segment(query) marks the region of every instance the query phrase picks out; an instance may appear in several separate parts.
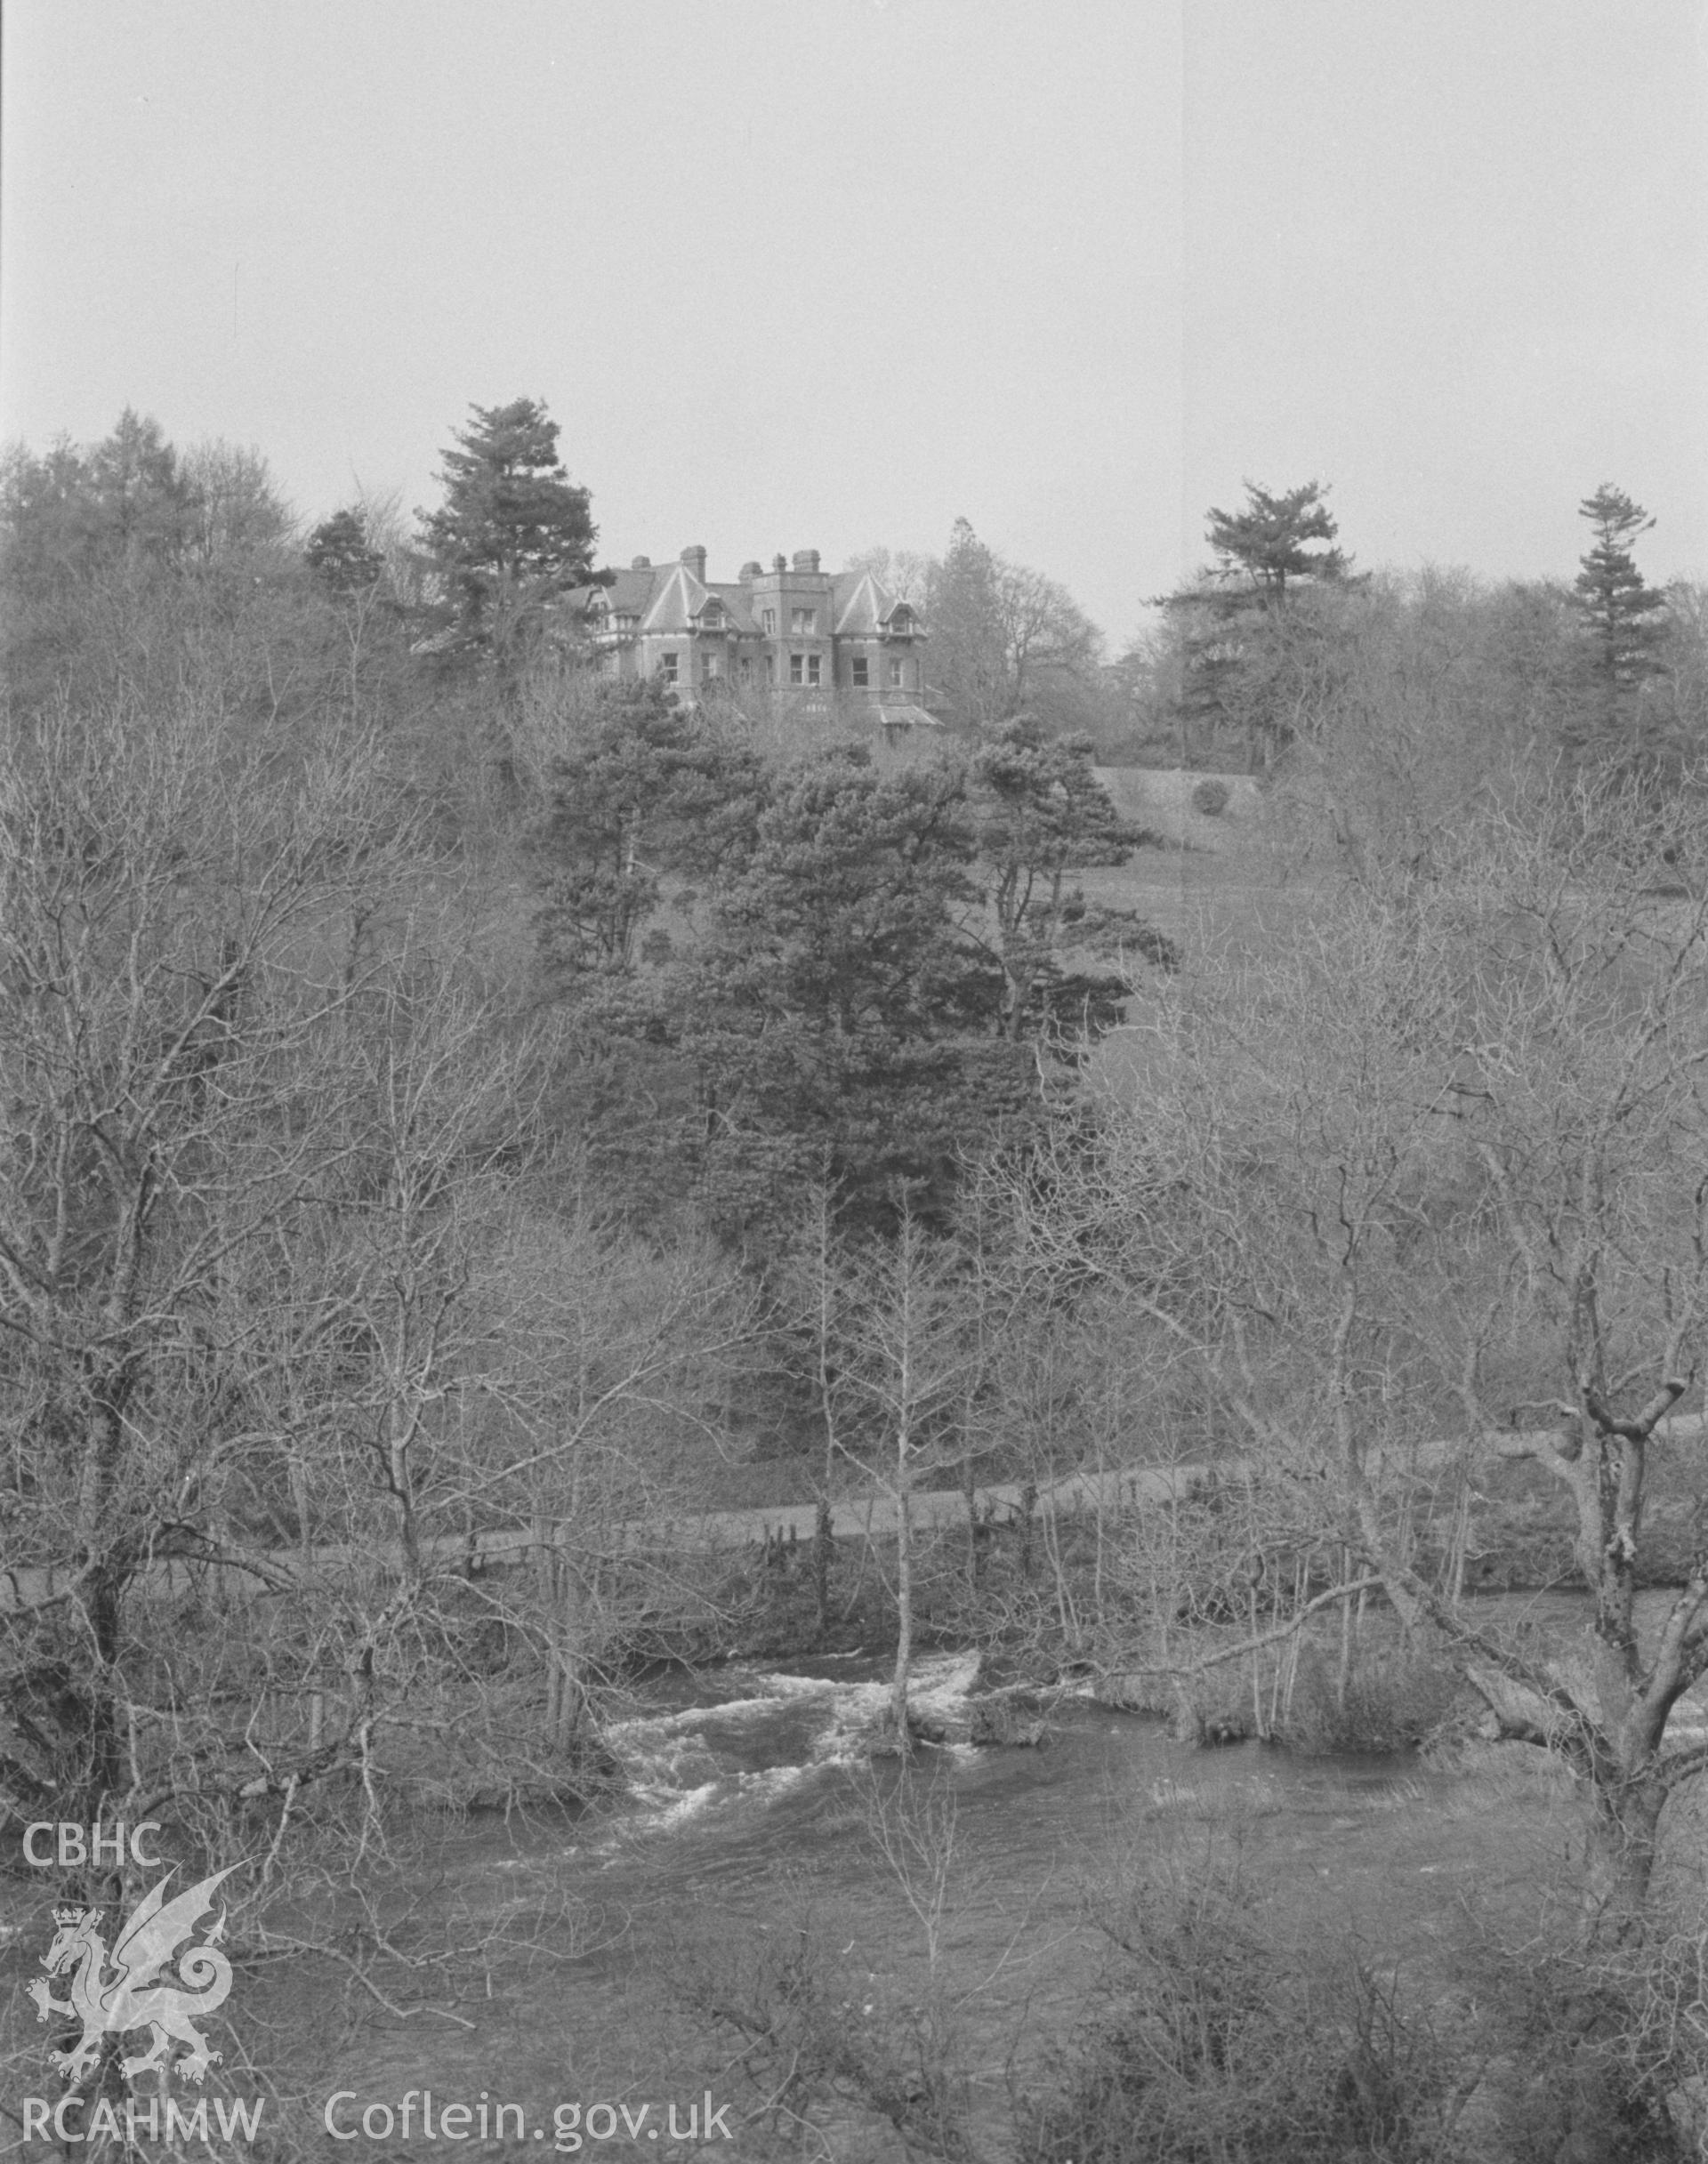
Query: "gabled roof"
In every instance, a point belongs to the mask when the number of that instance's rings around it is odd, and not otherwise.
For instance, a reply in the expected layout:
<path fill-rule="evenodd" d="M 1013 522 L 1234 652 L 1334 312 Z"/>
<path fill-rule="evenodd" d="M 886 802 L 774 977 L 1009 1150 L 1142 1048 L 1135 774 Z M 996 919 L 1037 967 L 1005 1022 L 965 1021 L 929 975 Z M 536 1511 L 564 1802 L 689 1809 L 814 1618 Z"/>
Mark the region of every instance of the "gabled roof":
<path fill-rule="evenodd" d="M 707 587 L 708 594 L 721 603 L 732 624 L 740 632 L 755 632 L 758 627 L 753 610 L 752 589 L 737 583 L 715 583 Z"/>
<path fill-rule="evenodd" d="M 639 627 L 642 632 L 688 632 L 692 617 L 705 598 L 706 588 L 681 563 L 665 567 L 661 582 L 656 588 Z"/>
<path fill-rule="evenodd" d="M 582 614 L 603 602 L 611 615 L 640 615 L 649 604 L 659 572 L 652 567 L 616 571 L 608 584 L 582 586 L 572 589 L 563 597 L 568 607 Z"/>
<path fill-rule="evenodd" d="M 832 581 L 833 603 L 832 627 L 836 635 L 877 633 L 886 597 L 870 572 L 858 574 L 842 573 Z"/>
<path fill-rule="evenodd" d="M 879 635 L 899 615 L 918 615 L 912 605 L 897 598 L 870 573 L 844 572 L 833 579 L 833 628 L 837 635 Z"/>
<path fill-rule="evenodd" d="M 615 571 L 608 584 L 579 586 L 564 594 L 563 605 L 578 615 L 602 608 L 609 617 L 633 617 L 640 632 L 649 635 L 689 634 L 709 599 L 721 602 L 737 632 L 758 633 L 753 587 L 741 583 L 704 582 L 680 561 Z M 829 629 L 838 636 L 879 636 L 900 608 L 907 608 L 868 572 L 845 571 L 830 576 Z"/>

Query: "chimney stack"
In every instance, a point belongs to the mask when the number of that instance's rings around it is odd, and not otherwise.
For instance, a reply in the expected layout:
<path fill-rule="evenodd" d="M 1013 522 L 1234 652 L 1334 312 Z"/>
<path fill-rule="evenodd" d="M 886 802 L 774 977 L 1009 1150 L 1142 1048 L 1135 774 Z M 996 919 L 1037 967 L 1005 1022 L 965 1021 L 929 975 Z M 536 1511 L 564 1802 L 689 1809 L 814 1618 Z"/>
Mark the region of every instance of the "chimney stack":
<path fill-rule="evenodd" d="M 742 565 L 738 576 L 740 584 L 750 584 L 762 575 L 762 567 L 757 560 L 750 560 Z"/>
<path fill-rule="evenodd" d="M 631 569 L 637 571 L 651 569 L 651 559 L 646 555 L 636 555 L 632 560 Z"/>
<path fill-rule="evenodd" d="M 814 549 L 795 551 L 793 560 L 793 569 L 799 573 L 818 574 L 820 567 L 820 552 Z"/>
<path fill-rule="evenodd" d="M 683 549 L 681 552 L 681 561 L 699 582 L 705 583 L 708 551 L 702 545 L 694 545 Z"/>

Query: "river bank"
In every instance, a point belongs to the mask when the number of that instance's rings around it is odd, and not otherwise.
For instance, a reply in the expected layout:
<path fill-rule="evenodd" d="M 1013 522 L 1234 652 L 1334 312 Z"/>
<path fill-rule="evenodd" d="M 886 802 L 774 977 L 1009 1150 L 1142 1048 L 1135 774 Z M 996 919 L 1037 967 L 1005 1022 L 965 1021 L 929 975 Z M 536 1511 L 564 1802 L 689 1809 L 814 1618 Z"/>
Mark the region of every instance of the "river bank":
<path fill-rule="evenodd" d="M 705 2144 L 669 2138 L 668 2104 L 723 2113 L 737 2157 L 878 2164 L 931 2155 L 1003 2164 L 1181 2164 L 1215 2130 L 1225 2155 L 1300 2164 L 1494 2164 L 1559 2117 L 1546 2084 L 1566 2049 L 1556 1998 L 1577 1813 L 1569 1782 L 1543 1754 L 1507 1751 L 1309 1757 L 1253 1742 L 1207 1753 L 1179 1742 L 1162 1722 L 1064 1698 L 1044 1750 L 924 1749 L 910 1765 L 871 1761 L 864 1745 L 886 1693 L 883 1661 L 846 1657 L 660 1677 L 611 1733 L 628 1798 L 617 1812 L 478 1814 L 399 1825 L 386 1873 L 359 1913 L 333 1884 L 274 1906 L 265 1941 L 243 1947 L 214 2090 L 266 2094 L 277 2139 L 245 2164 L 358 2155 L 427 2164 L 419 2101 L 518 2105 L 521 2128 L 471 2145 L 487 2158 L 589 2152 L 624 2110 L 657 2113 L 649 2153 L 682 2160 Z M 979 1663 L 966 1649 L 921 1661 L 920 1705 L 947 1728 L 963 1728 Z M 350 2149 L 326 2123 L 343 2131 L 369 2106 L 393 2113 L 391 2138 Z M 1642 2099 L 1619 2164 L 1664 2155 Z M 290 1938 L 339 1952 L 278 1959 Z"/>
<path fill-rule="evenodd" d="M 517 2099 L 531 2131 L 483 2154 L 541 2155 L 562 2104 L 728 2104 L 745 2155 L 884 2164 L 922 2152 L 1035 2164 L 1120 2164 L 1196 2152 L 1135 2145 L 1135 2127 L 1223 2126 L 1227 2154 L 1491 2164 L 1505 2126 L 1538 2116 L 1531 2064 L 1562 2063 L 1578 1806 L 1569 1779 L 1542 1753 L 1480 1748 L 1438 1654 L 1400 1644 L 1379 1600 L 1338 1605 L 1250 1658 L 1251 1600 L 1311 1582 L 1277 1569 L 1253 1581 L 1236 1516 L 1203 1486 L 1163 1506 L 971 1520 L 959 1496 L 921 1541 L 914 1710 L 924 1745 L 908 1763 L 875 1759 L 896 1623 L 890 1546 L 875 1530 L 823 1544 L 797 1534 L 711 1560 L 715 1613 L 682 1658 L 681 1618 L 660 1617 L 602 1704 L 599 1801 L 577 1810 L 522 1788 L 432 1810 L 403 1803 L 378 1820 L 362 1886 L 315 1864 L 314 1828 L 363 1807 L 353 1779 L 310 1801 L 279 1861 L 286 1889 L 240 1944 L 241 2009 L 226 2032 L 231 2067 L 252 2069 L 290 2129 L 270 2158 L 350 2154 L 317 2118 L 328 2098 Z M 1474 1599 L 1481 1622 L 1567 1651 L 1586 1620 L 1583 1596 L 1557 1591 Z M 1155 1599 L 1169 1560 L 1201 1566 L 1188 1610 Z M 1642 2143 L 1660 2140 L 1654 2083 L 1631 2069 Z M 13 2017 L 4 2044 L 13 2068 L 40 2057 L 38 2032 Z M 1286 2116 L 1294 2146 L 1250 2150 L 1265 2112 Z M 41 1953 L 35 1932 L 0 1954 L 14 1983 Z M 1180 2042 L 1209 2021 L 1225 2039 L 1208 2057 Z M 1149 1557 L 1124 1585 L 1109 1569 L 1116 1550 Z M 1670 1883 L 1678 1915 L 1691 1915 L 1688 1874 Z M 1648 1594 L 1638 1623 L 1652 1633 L 1665 1596 Z M 419 2132 L 382 2153 L 425 2159 Z M 980 1725 L 1008 1707 L 1024 1734 Z"/>

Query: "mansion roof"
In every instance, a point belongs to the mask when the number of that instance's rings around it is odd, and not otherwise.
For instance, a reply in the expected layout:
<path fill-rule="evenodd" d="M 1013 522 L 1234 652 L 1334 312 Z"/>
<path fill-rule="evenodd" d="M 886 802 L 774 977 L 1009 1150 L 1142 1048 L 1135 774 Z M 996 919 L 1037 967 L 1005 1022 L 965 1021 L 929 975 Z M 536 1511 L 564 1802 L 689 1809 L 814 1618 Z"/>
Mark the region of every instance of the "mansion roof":
<path fill-rule="evenodd" d="M 565 606 L 577 614 L 601 619 L 606 626 L 645 636 L 686 633 L 715 626 L 757 637 L 776 636 L 763 626 L 759 611 L 764 601 L 810 593 L 828 596 L 826 631 L 832 637 L 914 637 L 921 633 L 916 612 L 867 572 L 821 573 L 815 552 L 809 551 L 810 568 L 798 557 L 793 568 L 784 569 L 781 558 L 769 575 L 753 563 L 739 582 L 709 582 L 704 577 L 705 551 L 689 549 L 677 562 L 657 565 L 643 558 L 611 575 L 609 583 L 575 587 L 564 598 Z"/>

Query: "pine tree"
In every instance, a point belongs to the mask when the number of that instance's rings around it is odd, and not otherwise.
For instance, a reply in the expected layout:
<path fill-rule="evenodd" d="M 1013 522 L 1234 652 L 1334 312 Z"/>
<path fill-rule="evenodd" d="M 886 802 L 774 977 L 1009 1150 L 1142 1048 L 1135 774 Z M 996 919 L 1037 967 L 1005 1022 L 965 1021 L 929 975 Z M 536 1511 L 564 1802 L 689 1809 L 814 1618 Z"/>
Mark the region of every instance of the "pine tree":
<path fill-rule="evenodd" d="M 1349 559 L 1335 543 L 1338 525 L 1324 501 L 1328 489 L 1315 480 L 1278 495 L 1247 481 L 1245 508 L 1235 513 L 1212 507 L 1205 535 L 1218 559 L 1214 567 L 1165 600 L 1181 623 L 1181 736 L 1195 736 L 1201 752 L 1214 753 L 1218 738 L 1242 740 L 1247 764 L 1254 771 L 1266 769 L 1292 740 L 1321 668 L 1320 633 L 1333 619 L 1340 590 L 1354 584 Z"/>
<path fill-rule="evenodd" d="M 1285 599 L 1288 579 L 1340 577 L 1348 567 L 1345 555 L 1333 544 L 1339 527 L 1323 500 L 1328 491 L 1315 480 L 1278 495 L 1247 480 L 1245 510 L 1232 514 L 1212 506 L 1206 536 L 1221 562 L 1220 572 L 1223 577 L 1242 577 L 1277 603 Z M 1332 545 L 1311 551 L 1306 544 L 1317 542 Z"/>
<path fill-rule="evenodd" d="M 1578 508 L 1595 533 L 1594 546 L 1583 557 L 1574 591 L 1593 652 L 1593 666 L 1605 718 L 1615 719 L 1628 698 L 1656 669 L 1666 603 L 1664 595 L 1648 584 L 1634 562 L 1631 544 L 1656 522 L 1623 491 L 1606 482 Z"/>
<path fill-rule="evenodd" d="M 1124 819 L 1093 769 L 1092 742 L 1082 736 L 1050 740 L 1036 723 L 1024 720 L 1011 723 L 973 762 L 970 775 L 979 859 L 988 878 L 987 899 L 994 923 L 993 951 L 1003 977 L 998 1034 L 1014 1042 L 1042 1036 L 1076 1047 L 1083 1035 L 1100 1035 L 1121 1021 L 1129 988 L 1125 962 L 1134 954 L 1169 969 L 1180 959 L 1173 943 L 1128 908 L 1088 904 L 1075 872 L 1124 865 L 1134 849 L 1156 836 Z M 1123 963 L 1110 971 L 1068 971 L 1063 960 L 1069 948 Z"/>
<path fill-rule="evenodd" d="M 360 511 L 346 508 L 337 511 L 313 530 L 306 544 L 304 557 L 310 572 L 334 595 L 343 598 L 367 591 L 378 583 L 384 571 L 384 559 L 369 543 L 366 521 Z"/>
<path fill-rule="evenodd" d="M 621 1121 L 656 1167 L 670 1160 L 678 1193 L 690 1189 L 721 1233 L 745 1240 L 772 1236 L 815 1179 L 835 1186 L 849 1221 L 890 1223 L 898 1181 L 934 1224 L 947 1215 L 963 1159 L 1009 1123 L 1040 1118 L 1044 1097 L 1029 1050 L 997 1035 L 1003 975 L 965 928 L 979 908 L 974 835 L 959 772 L 922 765 L 883 775 L 864 744 L 845 744 L 771 776 L 760 797 L 729 803 L 729 846 L 695 898 L 699 937 L 632 977 L 584 968 L 561 978 L 592 1032 L 624 1040 L 650 1060 L 650 1080 L 632 1089 Z M 664 943 L 624 930 L 627 944 L 647 966 Z M 668 1100 L 670 1072 L 689 1080 L 693 1106 Z M 632 882 L 606 881 L 614 901 L 647 900 Z M 542 927 L 560 953 L 567 929 L 548 913 Z M 579 899 L 584 920 L 600 896 L 590 883 Z M 666 1115 L 647 1127 L 643 1106 L 649 1098 Z"/>
<path fill-rule="evenodd" d="M 461 643 L 488 652 L 506 677 L 514 675 L 547 601 L 565 588 L 589 579 L 597 529 L 591 518 L 589 492 L 570 483 L 556 449 L 560 430 L 539 402 L 521 398 L 496 409 L 472 408 L 473 421 L 444 455 L 445 503 L 435 512 L 422 512 L 423 537 L 443 582 Z"/>
<path fill-rule="evenodd" d="M 752 852 L 753 828 L 765 792 L 762 769 L 751 748 L 672 699 L 661 678 L 632 681 L 599 680 L 579 737 L 552 766 L 550 812 L 535 836 L 535 857 L 543 898 L 538 921 L 543 960 L 552 980 L 572 993 L 586 994 L 589 977 L 633 975 L 639 961 L 662 961 L 673 944 L 656 919 L 667 880 L 705 880 Z"/>

